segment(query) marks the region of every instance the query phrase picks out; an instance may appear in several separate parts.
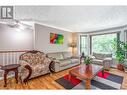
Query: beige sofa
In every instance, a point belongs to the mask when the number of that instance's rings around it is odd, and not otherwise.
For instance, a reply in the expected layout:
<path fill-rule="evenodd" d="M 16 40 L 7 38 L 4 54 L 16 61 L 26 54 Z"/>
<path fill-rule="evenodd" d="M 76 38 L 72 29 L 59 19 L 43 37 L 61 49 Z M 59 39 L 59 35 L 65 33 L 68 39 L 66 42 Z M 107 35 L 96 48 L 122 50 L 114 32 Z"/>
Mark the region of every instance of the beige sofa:
<path fill-rule="evenodd" d="M 69 68 L 80 64 L 80 62 L 79 57 L 72 57 L 71 53 L 69 52 L 55 52 L 53 53 L 47 53 L 47 57 L 54 61 L 54 62 L 51 67 L 53 68 L 51 69 L 55 72 L 56 72 Z"/>
<path fill-rule="evenodd" d="M 51 62 L 51 60 L 45 56 L 47 55 L 42 52 L 38 51 L 30 51 L 28 52 L 27 52 L 21 55 L 19 61 L 21 65 L 19 75 L 20 73 L 20 77 L 23 82 L 25 82 L 29 79 L 42 75 L 49 73 L 50 73 L 49 66 Z"/>
<path fill-rule="evenodd" d="M 109 70 L 111 66 L 113 59 L 112 58 L 112 54 L 108 54 L 96 53 L 93 52 L 92 56 L 89 57 L 92 59 L 92 63 L 95 64 L 104 66 L 104 68 Z"/>

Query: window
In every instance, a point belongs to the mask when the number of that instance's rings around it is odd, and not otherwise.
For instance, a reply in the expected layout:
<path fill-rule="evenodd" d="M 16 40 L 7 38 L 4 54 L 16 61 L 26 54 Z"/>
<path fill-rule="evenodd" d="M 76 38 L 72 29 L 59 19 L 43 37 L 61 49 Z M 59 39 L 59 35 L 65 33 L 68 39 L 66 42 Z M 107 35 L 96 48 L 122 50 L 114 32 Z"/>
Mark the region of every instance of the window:
<path fill-rule="evenodd" d="M 87 53 L 87 45 L 85 44 L 87 44 L 86 40 L 87 42 L 87 36 L 85 35 L 80 35 L 80 54 L 83 53 L 86 55 Z"/>
<path fill-rule="evenodd" d="M 117 33 L 112 33 L 114 34 L 109 34 L 97 35 L 91 36 L 91 46 L 92 52 L 91 53 L 95 52 L 98 53 L 110 53 L 114 54 L 115 50 L 113 49 L 113 45 L 114 39 L 118 38 L 117 37 Z"/>

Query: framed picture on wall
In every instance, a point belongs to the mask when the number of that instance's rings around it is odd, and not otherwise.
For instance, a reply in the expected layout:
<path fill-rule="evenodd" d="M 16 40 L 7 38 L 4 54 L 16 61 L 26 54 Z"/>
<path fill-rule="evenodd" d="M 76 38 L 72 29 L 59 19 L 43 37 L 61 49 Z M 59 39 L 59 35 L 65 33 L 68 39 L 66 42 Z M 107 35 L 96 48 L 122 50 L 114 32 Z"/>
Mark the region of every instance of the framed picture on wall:
<path fill-rule="evenodd" d="M 64 36 L 61 34 L 50 33 L 50 43 L 53 44 L 63 44 L 64 40 Z"/>

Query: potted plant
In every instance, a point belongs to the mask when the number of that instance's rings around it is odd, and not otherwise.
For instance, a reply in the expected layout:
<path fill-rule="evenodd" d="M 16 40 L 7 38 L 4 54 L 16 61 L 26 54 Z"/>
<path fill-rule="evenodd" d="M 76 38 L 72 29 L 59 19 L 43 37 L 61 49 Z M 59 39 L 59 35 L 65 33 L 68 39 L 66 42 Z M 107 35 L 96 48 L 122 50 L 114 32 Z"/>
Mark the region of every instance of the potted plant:
<path fill-rule="evenodd" d="M 118 63 L 117 68 L 122 71 L 124 71 L 124 67 L 125 61 L 124 63 L 126 56 L 125 58 L 127 49 L 127 44 L 126 43 L 119 40 L 114 39 L 114 45 L 113 43 L 114 47 L 114 48 L 116 51 L 115 52 L 116 58 L 118 61 Z"/>
<path fill-rule="evenodd" d="M 92 61 L 90 57 L 86 57 L 84 60 L 84 62 L 87 66 L 88 65 L 92 63 Z"/>
<path fill-rule="evenodd" d="M 86 70 L 84 71 L 89 72 L 90 72 L 92 68 L 90 64 L 92 63 L 92 59 L 90 57 L 86 57 L 84 60 L 84 64 L 86 64 Z"/>
<path fill-rule="evenodd" d="M 116 59 L 117 59 L 119 63 L 118 62 L 117 68 L 122 71 L 124 71 L 124 64 L 123 66 L 125 57 L 124 55 L 121 51 L 117 50 L 116 53 Z"/>

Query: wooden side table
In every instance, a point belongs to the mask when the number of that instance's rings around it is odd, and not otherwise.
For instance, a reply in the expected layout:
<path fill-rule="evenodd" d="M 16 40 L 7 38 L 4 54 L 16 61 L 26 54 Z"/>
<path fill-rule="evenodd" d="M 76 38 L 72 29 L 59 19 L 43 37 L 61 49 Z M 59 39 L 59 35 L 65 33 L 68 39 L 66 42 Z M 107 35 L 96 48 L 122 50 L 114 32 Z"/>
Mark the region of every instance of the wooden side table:
<path fill-rule="evenodd" d="M 18 67 L 20 67 L 20 64 L 11 64 L 9 65 L 1 66 L 1 69 L 4 70 L 4 83 L 5 81 L 4 87 L 8 86 L 7 85 L 7 74 L 11 71 L 15 72 L 15 75 L 16 83 L 18 83 Z"/>

